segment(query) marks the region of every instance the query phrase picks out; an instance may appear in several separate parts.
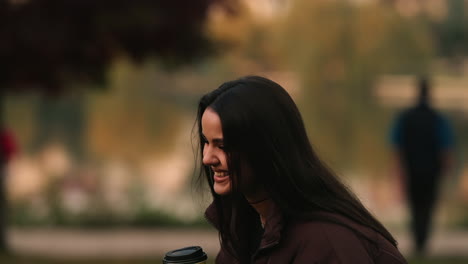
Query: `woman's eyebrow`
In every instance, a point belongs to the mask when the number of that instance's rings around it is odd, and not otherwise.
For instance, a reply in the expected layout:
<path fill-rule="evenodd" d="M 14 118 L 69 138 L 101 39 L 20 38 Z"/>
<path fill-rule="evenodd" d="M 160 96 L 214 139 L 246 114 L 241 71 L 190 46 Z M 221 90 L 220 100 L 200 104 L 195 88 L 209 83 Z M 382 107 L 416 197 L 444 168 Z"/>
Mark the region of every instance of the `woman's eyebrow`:
<path fill-rule="evenodd" d="M 214 143 L 221 144 L 225 143 L 224 142 L 223 138 L 215 138 L 211 141 Z M 203 133 L 202 135 L 201 133 L 201 137 L 206 141 L 208 141 L 208 140 Z"/>
<path fill-rule="evenodd" d="M 214 140 L 213 138 L 213 143 L 219 144 L 223 144 L 223 142 L 224 142 L 222 138 L 215 138 Z"/>

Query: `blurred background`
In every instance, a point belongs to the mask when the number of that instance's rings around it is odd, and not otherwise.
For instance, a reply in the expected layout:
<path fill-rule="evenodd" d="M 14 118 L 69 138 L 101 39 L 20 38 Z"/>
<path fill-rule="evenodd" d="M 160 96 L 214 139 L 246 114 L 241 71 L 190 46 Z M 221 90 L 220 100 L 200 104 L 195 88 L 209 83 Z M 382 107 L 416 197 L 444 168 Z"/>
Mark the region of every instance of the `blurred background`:
<path fill-rule="evenodd" d="M 193 186 L 195 163 L 192 129 L 195 121 L 197 101 L 201 95 L 218 87 L 222 82 L 250 74 L 267 76 L 285 87 L 300 107 L 311 140 L 318 153 L 356 193 L 366 206 L 394 233 L 410 263 L 468 263 L 468 255 L 468 133 L 468 0 L 199 0 L 145 1 L 1 0 L 0 5 L 0 125 L 2 132 L 1 162 L 5 170 L 1 176 L 0 207 L 1 212 L 0 233 L 1 263 L 158 263 L 165 251 L 194 244 L 202 245 L 213 260 L 218 248 L 218 236 L 202 216 L 210 196 L 202 196 Z M 432 103 L 453 125 L 455 142 L 453 170 L 443 178 L 427 257 L 412 256 L 412 243 L 408 227 L 409 216 L 407 206 L 392 165 L 392 147 L 388 138 L 395 115 L 415 103 L 417 79 L 420 75 L 429 76 L 433 86 Z"/>

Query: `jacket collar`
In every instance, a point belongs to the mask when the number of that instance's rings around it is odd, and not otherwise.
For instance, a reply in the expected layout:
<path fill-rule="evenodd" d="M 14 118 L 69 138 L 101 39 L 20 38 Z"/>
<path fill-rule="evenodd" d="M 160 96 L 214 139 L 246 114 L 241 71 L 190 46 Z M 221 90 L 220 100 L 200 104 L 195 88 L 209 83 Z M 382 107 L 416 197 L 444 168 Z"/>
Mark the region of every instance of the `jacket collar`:
<path fill-rule="evenodd" d="M 267 219 L 266 223 L 264 227 L 264 233 L 263 233 L 259 248 L 261 250 L 278 244 L 281 238 L 281 233 L 283 229 L 284 225 L 284 218 L 277 205 L 273 204 L 271 208 L 271 212 Z M 220 226 L 219 220 L 217 216 L 218 215 L 218 211 L 213 201 L 208 207 L 205 212 L 205 216 L 208 221 L 213 224 L 213 226 L 219 230 Z"/>
<path fill-rule="evenodd" d="M 275 203 L 272 207 L 270 216 L 267 219 L 263 234 L 257 252 L 254 253 L 254 258 L 258 251 L 273 247 L 279 243 L 280 243 L 282 232 L 286 225 L 286 220 L 278 206 Z M 377 243 L 379 234 L 369 228 L 356 223 L 348 218 L 334 213 L 320 211 L 308 214 L 308 218 L 312 220 L 319 221 L 329 222 L 341 225 L 352 230 L 354 232 L 364 238 L 374 243 Z M 211 203 L 205 212 L 205 217 L 213 226 L 219 230 L 220 224 L 217 215 L 217 209 L 214 203 Z"/>

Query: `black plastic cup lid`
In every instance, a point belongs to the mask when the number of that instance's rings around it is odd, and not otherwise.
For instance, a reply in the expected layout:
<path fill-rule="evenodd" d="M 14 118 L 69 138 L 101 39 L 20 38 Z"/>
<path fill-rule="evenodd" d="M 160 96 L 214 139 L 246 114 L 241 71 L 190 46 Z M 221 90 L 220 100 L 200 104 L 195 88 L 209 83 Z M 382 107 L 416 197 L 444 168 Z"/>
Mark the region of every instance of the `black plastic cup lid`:
<path fill-rule="evenodd" d="M 207 256 L 201 247 L 197 246 L 189 246 L 191 247 L 187 247 L 167 252 L 163 260 L 164 264 L 174 263 L 181 264 L 192 264 L 200 262 L 207 260 Z"/>

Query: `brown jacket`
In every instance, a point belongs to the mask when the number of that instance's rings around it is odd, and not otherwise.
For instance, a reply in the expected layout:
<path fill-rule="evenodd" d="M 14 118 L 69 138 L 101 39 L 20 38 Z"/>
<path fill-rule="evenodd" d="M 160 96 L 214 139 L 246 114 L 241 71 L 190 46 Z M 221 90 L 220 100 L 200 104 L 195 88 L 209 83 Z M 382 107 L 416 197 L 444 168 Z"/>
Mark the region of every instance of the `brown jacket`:
<path fill-rule="evenodd" d="M 396 247 L 378 233 L 369 228 L 365 227 L 339 215 L 328 213 L 317 213 L 317 216 L 335 219 L 347 226 L 327 221 L 313 220 L 291 221 L 287 224 L 283 225 L 283 218 L 278 210 L 274 210 L 268 219 L 258 248 L 251 258 L 251 263 L 258 264 L 284 264 L 288 263 L 301 264 L 368 264 L 372 263 L 381 264 L 398 264 L 407 263 Z M 239 263 L 222 247 L 216 258 L 216 263 L 222 264 Z M 212 203 L 205 212 L 206 217 L 214 226 L 218 226 L 215 207 Z"/>

